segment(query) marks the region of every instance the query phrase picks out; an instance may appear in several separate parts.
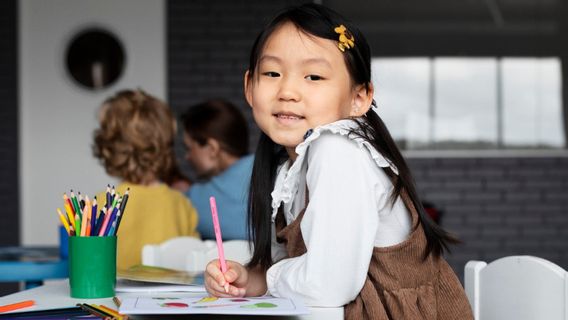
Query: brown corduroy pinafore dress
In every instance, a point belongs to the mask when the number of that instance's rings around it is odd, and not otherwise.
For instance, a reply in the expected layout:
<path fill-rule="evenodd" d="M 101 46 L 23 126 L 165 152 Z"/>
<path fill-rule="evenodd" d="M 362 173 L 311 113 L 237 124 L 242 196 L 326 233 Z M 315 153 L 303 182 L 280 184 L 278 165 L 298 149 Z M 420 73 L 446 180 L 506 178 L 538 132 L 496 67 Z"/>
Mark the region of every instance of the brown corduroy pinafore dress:
<path fill-rule="evenodd" d="M 429 319 L 436 319 L 440 320 L 453 319 L 465 320 L 473 319 L 472 311 L 464 291 L 460 283 L 452 269 L 442 257 L 436 258 L 431 255 L 424 260 L 423 253 L 426 247 L 426 238 L 415 208 L 404 192 L 402 198 L 412 217 L 412 230 L 408 239 L 401 243 L 390 247 L 375 247 L 373 252 L 364 286 L 356 298 L 345 306 L 345 319 Z M 301 233 L 300 224 L 304 215 L 305 208 L 292 223 L 287 225 L 281 209 L 277 214 L 275 224 L 278 242 L 285 244 L 289 257 L 295 257 L 303 254 L 307 251 Z"/>

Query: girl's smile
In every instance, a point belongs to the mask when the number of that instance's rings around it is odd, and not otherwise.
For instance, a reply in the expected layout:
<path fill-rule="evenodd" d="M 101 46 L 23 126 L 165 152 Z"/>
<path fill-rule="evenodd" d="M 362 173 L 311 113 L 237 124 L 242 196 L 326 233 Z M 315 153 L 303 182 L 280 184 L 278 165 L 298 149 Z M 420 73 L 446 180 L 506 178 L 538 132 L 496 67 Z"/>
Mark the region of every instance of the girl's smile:
<path fill-rule="evenodd" d="M 277 121 L 283 125 L 292 125 L 296 124 L 301 120 L 305 119 L 303 116 L 296 114 L 292 112 L 279 112 L 274 114 L 274 115 L 277 119 Z"/>

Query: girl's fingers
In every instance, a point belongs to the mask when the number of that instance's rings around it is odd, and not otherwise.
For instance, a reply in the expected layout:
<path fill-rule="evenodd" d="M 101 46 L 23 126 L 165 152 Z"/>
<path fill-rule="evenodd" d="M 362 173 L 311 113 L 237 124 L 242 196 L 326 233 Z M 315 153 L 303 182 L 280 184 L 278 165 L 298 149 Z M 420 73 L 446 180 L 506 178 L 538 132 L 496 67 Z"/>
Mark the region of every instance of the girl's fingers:
<path fill-rule="evenodd" d="M 229 269 L 224 275 L 224 279 L 228 282 L 231 283 L 235 281 L 238 277 L 238 276 L 237 272 L 233 269 Z"/>
<path fill-rule="evenodd" d="M 243 288 L 239 288 L 231 285 L 230 287 L 229 285 L 229 294 L 233 297 L 244 297 L 246 293 L 246 290 Z"/>
<path fill-rule="evenodd" d="M 212 295 L 219 297 L 241 297 L 245 296 L 246 292 L 245 288 L 240 288 L 230 284 L 234 282 L 239 278 L 239 272 L 242 267 L 240 264 L 234 263 L 229 263 L 229 269 L 224 275 L 221 270 L 217 259 L 209 263 L 206 267 L 205 285 L 208 292 Z"/>
<path fill-rule="evenodd" d="M 218 266 L 217 260 L 216 260 L 209 263 L 206 268 L 206 272 L 210 277 L 216 281 L 217 281 L 220 286 L 224 286 L 226 282 L 226 279 L 224 275 Z"/>
<path fill-rule="evenodd" d="M 216 291 L 225 292 L 224 285 L 219 284 L 219 283 L 216 279 L 212 278 L 207 278 L 206 282 L 211 289 Z"/>
<path fill-rule="evenodd" d="M 225 290 L 223 286 L 219 286 L 217 282 L 213 279 L 209 277 L 206 281 L 206 288 L 209 294 L 210 294 L 217 297 L 228 298 L 236 297 L 240 297 L 244 296 L 238 294 L 241 293 L 241 289 L 237 288 L 233 286 L 230 286 L 229 291 L 229 293 L 225 292 Z"/>

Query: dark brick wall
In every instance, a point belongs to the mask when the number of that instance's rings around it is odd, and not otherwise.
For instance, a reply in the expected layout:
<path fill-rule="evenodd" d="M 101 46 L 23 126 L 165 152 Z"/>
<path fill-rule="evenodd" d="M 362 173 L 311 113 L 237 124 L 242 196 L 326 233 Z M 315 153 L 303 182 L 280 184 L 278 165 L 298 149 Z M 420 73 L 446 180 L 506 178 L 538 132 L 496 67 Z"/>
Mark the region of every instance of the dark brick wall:
<path fill-rule="evenodd" d="M 535 255 L 549 260 L 568 270 L 568 179 L 568 157 L 534 157 L 500 158 L 413 158 L 408 161 L 413 171 L 419 192 L 423 199 L 433 203 L 444 212 L 441 225 L 459 236 L 464 243 L 453 248 L 453 254 L 447 257 L 452 266 L 461 276 L 466 262 L 471 259 L 490 261 L 509 255 Z"/>
<path fill-rule="evenodd" d="M 275 1 L 247 1 L 243 0 L 197 1 L 171 0 L 167 2 L 168 101 L 178 116 L 189 106 L 207 99 L 218 98 L 229 100 L 239 106 L 250 124 L 251 140 L 251 153 L 254 149 L 259 131 L 254 123 L 250 109 L 244 98 L 243 91 L 243 77 L 248 64 L 249 53 L 256 36 L 267 21 L 279 10 L 289 5 L 306 1 L 279 0 Z M 181 143 L 177 143 L 176 148 L 179 158 L 183 158 L 183 149 Z M 191 171 L 184 164 L 183 169 L 187 172 Z"/>
<path fill-rule="evenodd" d="M 0 246 L 17 245 L 19 240 L 18 170 L 18 116 L 17 93 L 17 72 L 16 9 L 17 5 L 15 0 L 0 1 L 0 204 Z M 16 289 L 15 285 L 4 284 L 0 283 L 0 296 Z"/>

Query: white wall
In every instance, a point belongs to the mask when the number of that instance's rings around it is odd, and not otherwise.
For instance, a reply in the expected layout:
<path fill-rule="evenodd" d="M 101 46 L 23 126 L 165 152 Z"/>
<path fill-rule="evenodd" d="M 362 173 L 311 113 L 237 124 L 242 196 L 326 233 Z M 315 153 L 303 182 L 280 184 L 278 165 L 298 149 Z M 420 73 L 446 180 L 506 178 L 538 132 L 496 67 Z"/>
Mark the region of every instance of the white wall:
<path fill-rule="evenodd" d="M 166 86 L 165 55 L 165 4 L 163 0 L 40 0 L 21 0 L 19 10 L 19 51 L 20 55 L 19 76 L 20 165 L 21 243 L 25 245 L 44 244 L 58 244 L 57 227 L 59 223 L 56 211 L 57 206 L 63 208 L 62 193 L 74 189 L 91 196 L 105 188 L 106 184 L 117 182 L 105 174 L 103 169 L 94 158 L 91 151 L 92 134 L 96 126 L 96 113 L 101 102 L 119 89 L 139 87 L 160 98 L 165 98 Z M 123 43 L 126 53 L 126 69 L 122 77 L 110 87 L 96 92 L 89 91 L 75 85 L 67 76 L 64 66 L 64 57 L 66 44 L 77 32 L 89 26 L 98 26 L 113 32 Z"/>

